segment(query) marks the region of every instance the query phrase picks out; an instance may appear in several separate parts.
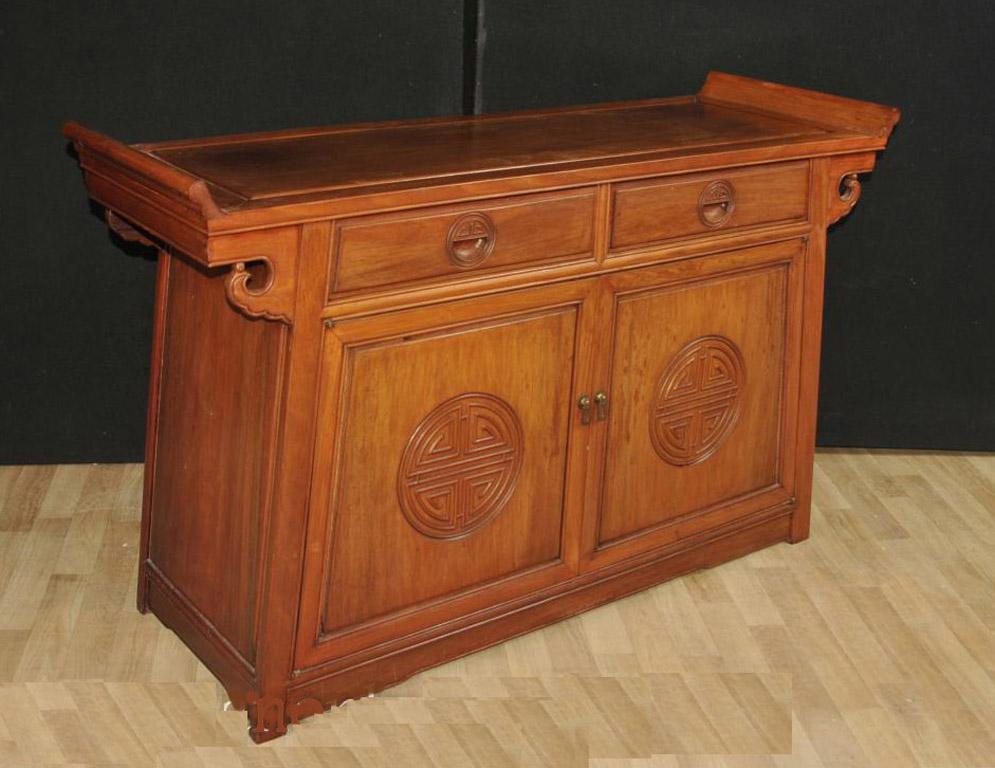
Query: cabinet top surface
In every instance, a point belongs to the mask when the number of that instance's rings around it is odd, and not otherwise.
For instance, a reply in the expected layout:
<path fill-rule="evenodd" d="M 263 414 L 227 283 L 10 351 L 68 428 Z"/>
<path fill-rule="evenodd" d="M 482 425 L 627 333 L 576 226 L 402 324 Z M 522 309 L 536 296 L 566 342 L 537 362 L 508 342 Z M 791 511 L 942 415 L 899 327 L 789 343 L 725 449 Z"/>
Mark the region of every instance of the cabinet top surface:
<path fill-rule="evenodd" d="M 145 152 L 233 194 L 255 201 L 312 193 L 406 182 L 428 183 L 457 176 L 473 176 L 522 171 L 541 171 L 546 168 L 668 153 L 681 153 L 720 147 L 793 142 L 826 136 L 828 130 L 814 125 L 687 100 L 662 102 L 445 121 L 425 121 L 222 138 L 203 141 L 173 142 L 142 147 Z"/>
<path fill-rule="evenodd" d="M 506 185 L 508 190 L 598 181 L 637 175 L 883 148 L 899 113 L 895 108 L 714 72 L 697 95 L 465 118 L 448 118 L 337 126 L 132 145 L 126 145 L 72 122 L 64 130 L 77 146 L 84 170 L 112 179 L 120 174 L 154 192 L 184 198 L 210 220 L 238 212 L 415 189 L 519 179 Z M 542 176 L 546 182 L 533 182 L 522 178 Z"/>

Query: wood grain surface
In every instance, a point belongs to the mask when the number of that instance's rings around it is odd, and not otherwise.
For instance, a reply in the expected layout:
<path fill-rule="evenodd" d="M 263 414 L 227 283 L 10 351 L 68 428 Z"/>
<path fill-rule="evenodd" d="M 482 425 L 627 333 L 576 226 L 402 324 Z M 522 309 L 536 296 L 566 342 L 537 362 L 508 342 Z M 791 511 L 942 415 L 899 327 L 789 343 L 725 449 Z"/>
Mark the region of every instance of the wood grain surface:
<path fill-rule="evenodd" d="M 275 132 L 201 138 L 129 146 L 72 121 L 64 125 L 64 134 L 74 143 L 92 198 L 207 265 L 218 263 L 204 239 L 225 232 L 347 215 L 537 190 L 537 175 L 548 190 L 613 180 L 636 179 L 657 175 L 883 149 L 900 113 L 895 108 L 714 72 L 697 95 L 467 117 L 451 117 L 294 129 Z"/>
<path fill-rule="evenodd" d="M 675 580 L 414 677 L 374 698 L 355 701 L 299 724 L 286 736 L 261 748 L 250 743 L 242 712 L 225 711 L 223 689 L 185 646 L 157 620 L 134 610 L 142 485 L 141 465 L 0 466 L 0 766 L 274 766 L 587 766 L 591 768 L 751 768 L 759 766 L 943 766 L 991 766 L 995 755 L 995 455 L 822 451 L 816 455 L 812 539 L 798 546 L 781 545 Z"/>

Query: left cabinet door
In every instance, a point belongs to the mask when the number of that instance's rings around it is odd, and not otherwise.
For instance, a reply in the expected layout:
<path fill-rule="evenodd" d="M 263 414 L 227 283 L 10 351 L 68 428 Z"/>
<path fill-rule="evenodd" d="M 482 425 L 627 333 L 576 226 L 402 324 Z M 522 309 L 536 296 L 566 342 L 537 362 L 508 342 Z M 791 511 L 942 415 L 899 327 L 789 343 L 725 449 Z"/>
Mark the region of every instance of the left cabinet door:
<path fill-rule="evenodd" d="M 449 631 L 469 613 L 480 614 L 576 573 L 578 532 L 587 434 L 575 405 L 580 382 L 589 377 L 593 334 L 592 281 L 579 281 L 337 322 L 324 333 L 311 501 L 296 664 L 301 669 L 387 643 Z"/>

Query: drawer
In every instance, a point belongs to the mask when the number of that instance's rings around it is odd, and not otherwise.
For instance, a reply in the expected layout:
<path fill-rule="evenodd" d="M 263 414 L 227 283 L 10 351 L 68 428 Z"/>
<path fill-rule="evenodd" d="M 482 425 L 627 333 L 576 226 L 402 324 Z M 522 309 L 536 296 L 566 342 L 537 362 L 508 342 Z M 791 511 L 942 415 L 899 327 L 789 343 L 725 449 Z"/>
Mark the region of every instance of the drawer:
<path fill-rule="evenodd" d="M 806 220 L 808 204 L 808 162 L 802 161 L 763 167 L 671 177 L 618 184 L 614 188 L 610 248 L 616 250 L 673 239 L 691 237 L 748 226 Z"/>
<path fill-rule="evenodd" d="M 337 263 L 331 283 L 330 293 L 342 293 L 414 282 L 459 279 L 563 261 L 593 259 L 594 190 L 584 189 L 562 193 L 520 196 L 470 205 L 437 207 L 399 214 L 372 215 L 346 220 L 340 224 L 337 236 Z"/>

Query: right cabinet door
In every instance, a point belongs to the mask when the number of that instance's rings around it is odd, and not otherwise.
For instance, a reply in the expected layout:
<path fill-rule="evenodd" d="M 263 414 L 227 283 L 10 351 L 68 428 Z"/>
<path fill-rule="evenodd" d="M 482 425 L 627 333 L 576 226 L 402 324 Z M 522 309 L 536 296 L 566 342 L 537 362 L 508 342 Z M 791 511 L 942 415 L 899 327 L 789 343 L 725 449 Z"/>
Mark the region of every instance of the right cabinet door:
<path fill-rule="evenodd" d="M 599 375 L 604 385 L 594 399 L 603 404 L 594 421 L 601 453 L 587 496 L 597 498 L 586 515 L 587 565 L 593 568 L 693 537 L 710 535 L 717 529 L 775 513 L 792 499 L 799 358 L 801 281 L 807 240 L 800 239 L 616 274 L 605 279 L 612 301 L 611 346 Z"/>

